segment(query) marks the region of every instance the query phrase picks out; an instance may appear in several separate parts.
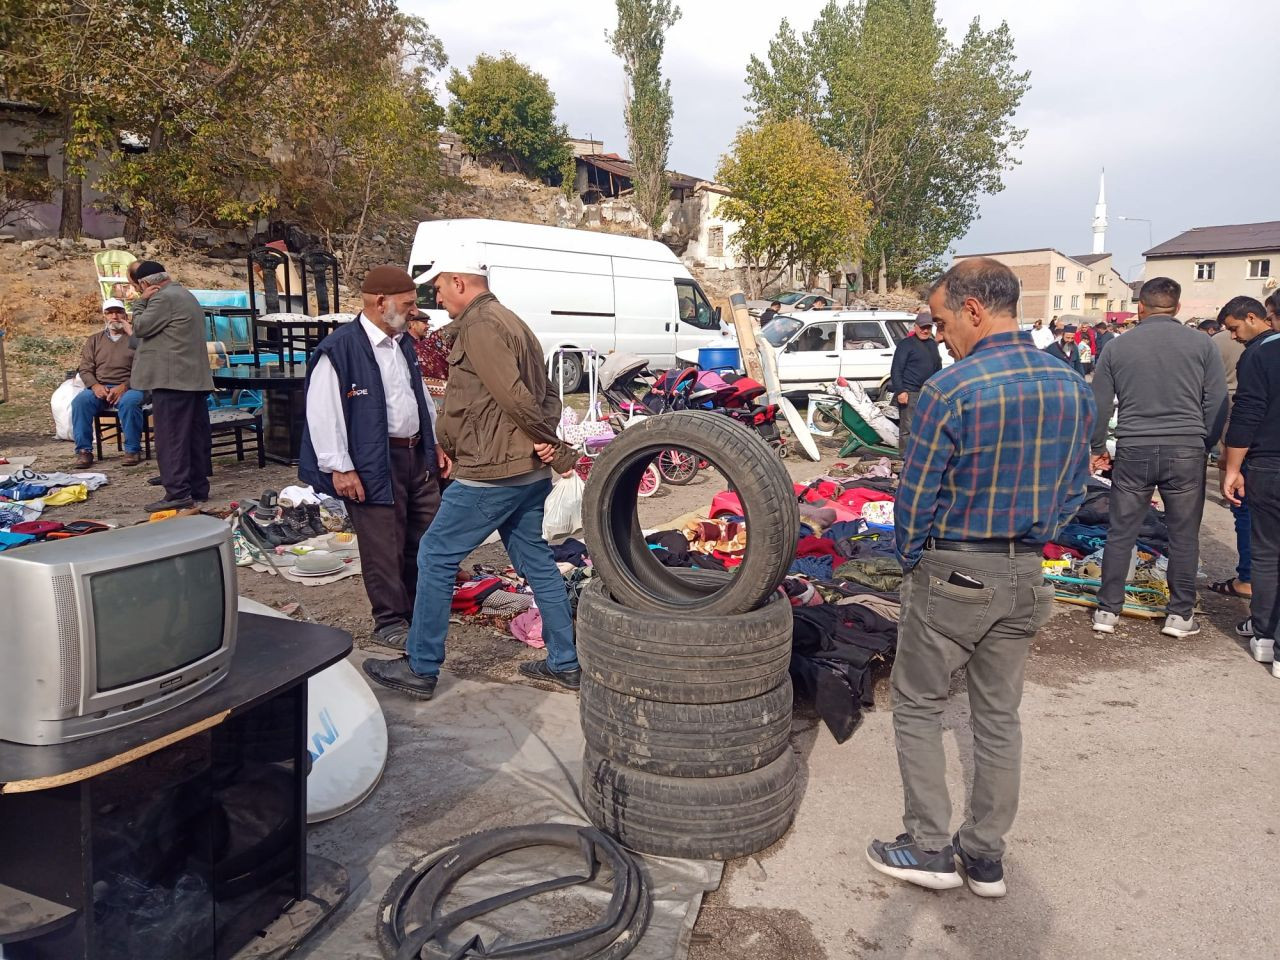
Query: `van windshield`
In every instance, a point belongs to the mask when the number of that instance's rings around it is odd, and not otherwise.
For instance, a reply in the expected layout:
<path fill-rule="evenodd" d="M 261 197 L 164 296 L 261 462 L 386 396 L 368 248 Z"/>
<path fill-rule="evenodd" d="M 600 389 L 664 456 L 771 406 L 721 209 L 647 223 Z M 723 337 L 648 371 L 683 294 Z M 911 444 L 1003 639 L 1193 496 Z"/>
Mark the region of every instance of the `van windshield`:
<path fill-rule="evenodd" d="M 772 345 L 776 348 L 781 348 L 803 325 L 802 321 L 790 316 L 777 316 L 766 324 L 760 331 L 761 335 Z"/>

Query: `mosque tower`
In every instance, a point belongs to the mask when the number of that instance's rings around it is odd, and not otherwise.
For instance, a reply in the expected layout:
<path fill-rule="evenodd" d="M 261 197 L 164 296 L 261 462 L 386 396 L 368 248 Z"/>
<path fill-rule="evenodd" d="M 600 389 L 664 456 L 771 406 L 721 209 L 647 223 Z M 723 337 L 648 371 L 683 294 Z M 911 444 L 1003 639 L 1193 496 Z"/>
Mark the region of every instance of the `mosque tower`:
<path fill-rule="evenodd" d="M 1105 252 L 1107 220 L 1105 193 L 1105 168 L 1103 168 L 1100 178 L 1099 193 L 1092 226 L 1093 234 L 1092 254 L 1101 254 Z"/>

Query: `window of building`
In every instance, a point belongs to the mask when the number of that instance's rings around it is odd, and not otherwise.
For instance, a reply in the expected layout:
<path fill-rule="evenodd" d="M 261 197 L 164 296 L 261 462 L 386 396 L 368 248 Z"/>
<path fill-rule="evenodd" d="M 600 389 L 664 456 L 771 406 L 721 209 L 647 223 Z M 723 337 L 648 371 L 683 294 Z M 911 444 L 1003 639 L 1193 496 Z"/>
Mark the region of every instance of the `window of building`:
<path fill-rule="evenodd" d="M 1084 271 L 1077 271 L 1077 282 L 1084 282 Z"/>
<path fill-rule="evenodd" d="M 1106 309 L 1108 313 L 1114 311 L 1114 305 L 1115 301 L 1112 299 L 1108 299 Z"/>
<path fill-rule="evenodd" d="M 1260 279 L 1270 277 L 1270 259 L 1250 259 L 1249 266 L 1248 279 Z"/>
<path fill-rule="evenodd" d="M 1053 299 L 1053 310 L 1062 310 L 1062 303 L 1063 299 L 1062 295 L 1055 295 Z"/>
<path fill-rule="evenodd" d="M 1195 266 L 1195 280 L 1200 281 L 1214 281 L 1216 262 L 1197 262 Z"/>
<path fill-rule="evenodd" d="M 1080 299 L 1078 295 L 1073 295 L 1071 298 L 1071 309 L 1078 309 Z"/>
<path fill-rule="evenodd" d="M 50 178 L 47 155 L 6 152 L 2 154 L 3 171 L 7 182 L 6 195 L 14 199 L 42 201 L 48 199 L 48 190 Z"/>
<path fill-rule="evenodd" d="M 724 253 L 724 230 L 722 226 L 716 226 L 708 228 L 708 257 L 723 257 Z"/>
<path fill-rule="evenodd" d="M 1057 282 L 1065 282 L 1065 267 L 1060 266 L 1056 268 L 1056 278 L 1055 278 Z"/>

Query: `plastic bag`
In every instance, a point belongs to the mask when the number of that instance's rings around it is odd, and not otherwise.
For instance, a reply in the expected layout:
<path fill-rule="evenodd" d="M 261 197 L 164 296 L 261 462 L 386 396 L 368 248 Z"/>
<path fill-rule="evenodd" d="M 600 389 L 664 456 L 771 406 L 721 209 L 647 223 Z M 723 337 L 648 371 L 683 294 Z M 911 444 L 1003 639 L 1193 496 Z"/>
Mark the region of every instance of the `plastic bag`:
<path fill-rule="evenodd" d="M 582 526 L 583 493 L 585 485 L 581 477 L 574 471 L 566 477 L 561 478 L 554 486 L 544 503 L 543 538 L 549 540 L 572 534 Z"/>
<path fill-rule="evenodd" d="M 51 397 L 51 407 L 55 428 L 55 439 L 69 441 L 74 439 L 72 429 L 72 404 L 76 396 L 86 388 L 78 374 L 57 387 Z"/>

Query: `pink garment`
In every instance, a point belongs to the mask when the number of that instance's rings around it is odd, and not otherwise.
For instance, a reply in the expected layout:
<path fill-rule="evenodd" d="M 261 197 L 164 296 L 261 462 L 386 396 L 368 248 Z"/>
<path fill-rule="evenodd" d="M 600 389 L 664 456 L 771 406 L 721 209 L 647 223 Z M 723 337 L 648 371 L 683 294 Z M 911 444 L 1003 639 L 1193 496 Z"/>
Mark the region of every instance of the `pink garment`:
<path fill-rule="evenodd" d="M 545 643 L 542 637 L 543 625 L 540 611 L 536 608 L 531 608 L 514 617 L 510 625 L 511 633 L 515 638 L 532 647 L 540 649 L 545 647 Z"/>

